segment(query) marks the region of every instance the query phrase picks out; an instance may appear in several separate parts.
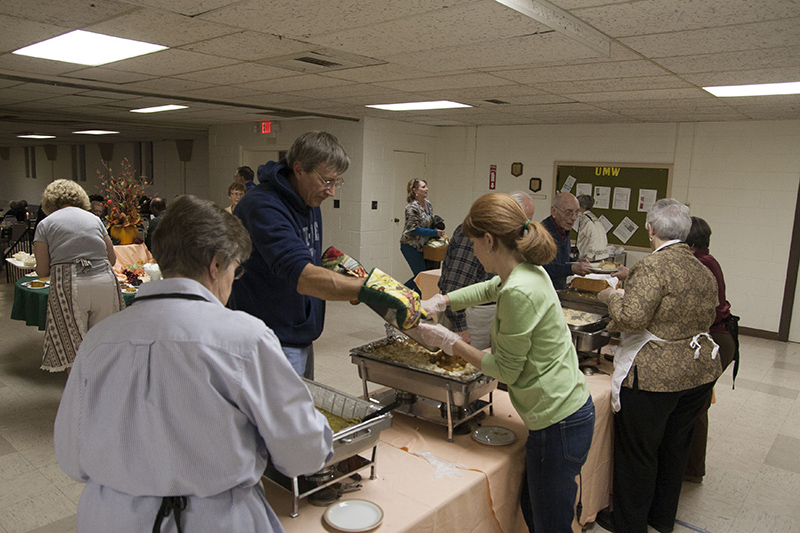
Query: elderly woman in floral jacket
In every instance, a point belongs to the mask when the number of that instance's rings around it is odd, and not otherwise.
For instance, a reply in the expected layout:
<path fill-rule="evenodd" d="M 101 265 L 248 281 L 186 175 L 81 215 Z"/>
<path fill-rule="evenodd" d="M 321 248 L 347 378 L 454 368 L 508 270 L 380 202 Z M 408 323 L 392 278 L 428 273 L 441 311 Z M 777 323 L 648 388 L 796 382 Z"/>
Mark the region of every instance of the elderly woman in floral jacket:
<path fill-rule="evenodd" d="M 688 207 L 673 199 L 662 199 L 657 202 L 648 214 L 646 226 L 654 252 L 636 263 L 628 274 L 624 295 L 612 289 L 601 292 L 598 298 L 607 303 L 612 320 L 608 329 L 623 332 L 620 347 L 615 357 L 612 384 L 612 405 L 616 412 L 615 419 L 613 513 L 598 514 L 597 522 L 611 531 L 645 533 L 649 525 L 660 532 L 671 532 L 673 528 L 696 415 L 711 395 L 713 386 L 722 371 L 717 346 L 707 331 L 714 320 L 717 303 L 717 283 L 710 270 L 696 260 L 684 242 L 691 225 Z"/>

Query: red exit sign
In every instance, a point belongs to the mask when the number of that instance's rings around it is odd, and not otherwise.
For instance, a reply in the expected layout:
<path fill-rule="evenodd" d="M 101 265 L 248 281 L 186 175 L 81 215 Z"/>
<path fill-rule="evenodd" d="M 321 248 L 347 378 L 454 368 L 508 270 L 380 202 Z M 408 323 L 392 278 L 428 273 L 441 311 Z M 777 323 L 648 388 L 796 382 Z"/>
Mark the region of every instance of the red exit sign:
<path fill-rule="evenodd" d="M 272 132 L 272 122 L 262 122 L 261 125 L 261 133 L 264 134 L 268 134 Z"/>

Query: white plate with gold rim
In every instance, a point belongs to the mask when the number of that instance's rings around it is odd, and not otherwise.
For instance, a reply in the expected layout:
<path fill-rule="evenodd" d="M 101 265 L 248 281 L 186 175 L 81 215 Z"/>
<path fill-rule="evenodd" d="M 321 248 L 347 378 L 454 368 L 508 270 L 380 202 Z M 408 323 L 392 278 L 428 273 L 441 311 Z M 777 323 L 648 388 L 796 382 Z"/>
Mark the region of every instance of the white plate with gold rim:
<path fill-rule="evenodd" d="M 367 532 L 379 526 L 382 522 L 384 514 L 380 506 L 374 503 L 364 500 L 355 500 L 345 500 L 334 503 L 327 508 L 323 516 L 325 521 L 332 527 L 340 531 L 351 533 Z"/>

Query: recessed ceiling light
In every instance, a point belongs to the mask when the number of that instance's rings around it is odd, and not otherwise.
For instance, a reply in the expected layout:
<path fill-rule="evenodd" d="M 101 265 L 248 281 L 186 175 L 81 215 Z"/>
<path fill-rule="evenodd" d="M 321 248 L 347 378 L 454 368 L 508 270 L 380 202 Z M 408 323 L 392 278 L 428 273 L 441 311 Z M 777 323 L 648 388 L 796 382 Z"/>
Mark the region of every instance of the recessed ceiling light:
<path fill-rule="evenodd" d="M 469 105 L 450 101 L 429 101 L 425 102 L 416 102 L 389 104 L 373 105 L 367 105 L 366 107 L 385 110 L 396 111 L 428 110 L 473 107 Z"/>
<path fill-rule="evenodd" d="M 97 66 L 166 49 L 167 47 L 159 45 L 79 30 L 70 32 L 11 52 L 14 54 L 93 66 Z"/>
<path fill-rule="evenodd" d="M 71 133 L 75 134 L 98 135 L 118 134 L 119 132 L 118 131 L 96 130 L 84 130 L 82 131 L 75 131 Z"/>
<path fill-rule="evenodd" d="M 153 113 L 173 110 L 184 109 L 189 106 L 177 105 L 164 105 L 162 106 L 143 108 L 131 110 L 131 112 L 140 113 Z"/>
<path fill-rule="evenodd" d="M 786 82 L 782 83 L 776 83 L 743 85 L 721 86 L 703 87 L 703 89 L 718 97 L 735 97 L 752 96 L 779 95 L 800 94 L 800 82 Z"/>
<path fill-rule="evenodd" d="M 53 135 L 35 134 L 20 134 L 22 135 L 17 135 L 18 138 L 37 139 L 48 139 L 57 138 Z"/>

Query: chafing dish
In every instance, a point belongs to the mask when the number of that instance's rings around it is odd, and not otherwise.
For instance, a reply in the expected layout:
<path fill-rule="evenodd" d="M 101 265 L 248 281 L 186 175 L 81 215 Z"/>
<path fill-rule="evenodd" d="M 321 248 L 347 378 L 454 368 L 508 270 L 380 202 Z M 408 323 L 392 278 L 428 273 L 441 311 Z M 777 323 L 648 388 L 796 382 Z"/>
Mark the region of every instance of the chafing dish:
<path fill-rule="evenodd" d="M 439 424 L 446 425 L 448 429 L 448 441 L 453 442 L 453 429 L 481 413 L 488 407 L 491 415 L 493 411 L 493 392 L 497 386 L 497 381 L 478 371 L 468 376 L 454 376 L 442 374 L 395 361 L 382 358 L 371 353 L 375 348 L 388 345 L 405 339 L 404 335 L 387 330 L 387 338 L 355 348 L 351 350 L 351 362 L 357 365 L 362 382 L 365 398 L 369 398 L 382 404 L 388 404 L 399 400 L 401 404 L 395 412 L 427 420 Z M 368 381 L 396 389 L 386 391 L 370 396 L 367 385 Z M 488 394 L 488 402 L 480 399 Z"/>
<path fill-rule="evenodd" d="M 557 292 L 563 309 L 572 309 L 594 314 L 601 317 L 597 320 L 586 324 L 568 324 L 577 351 L 581 353 L 596 352 L 599 356 L 599 350 L 611 341 L 612 334 L 605 330 L 610 320 L 607 305 L 597 299 L 596 293 L 574 289 L 558 290 Z"/>
<path fill-rule="evenodd" d="M 380 432 L 384 429 L 391 427 L 391 413 L 386 413 L 374 418 L 349 426 L 333 435 L 333 454 L 320 471 L 312 475 L 290 478 L 282 474 L 269 464 L 265 472 L 265 477 L 293 494 L 292 518 L 298 516 L 299 499 L 316 493 L 366 468 L 370 467 L 370 479 L 376 479 L 376 455 Z M 357 419 L 361 420 L 369 414 L 380 410 L 381 406 L 374 403 L 353 397 L 319 383 L 303 379 L 312 395 L 316 407 L 345 419 Z M 370 459 L 363 458 L 360 454 L 371 449 Z"/>

